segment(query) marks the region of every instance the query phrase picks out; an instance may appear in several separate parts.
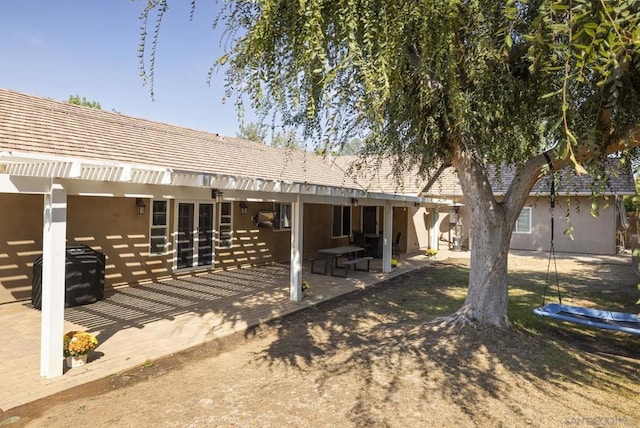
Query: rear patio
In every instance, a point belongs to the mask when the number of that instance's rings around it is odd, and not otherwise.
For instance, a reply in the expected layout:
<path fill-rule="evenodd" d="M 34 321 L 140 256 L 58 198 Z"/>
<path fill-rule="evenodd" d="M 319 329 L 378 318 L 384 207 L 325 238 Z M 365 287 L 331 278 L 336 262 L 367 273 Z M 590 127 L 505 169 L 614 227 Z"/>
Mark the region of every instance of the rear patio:
<path fill-rule="evenodd" d="M 304 267 L 303 278 L 311 284 L 311 289 L 303 300 L 297 302 L 289 299 L 289 265 L 275 264 L 231 270 L 132 287 L 123 287 L 112 293 L 102 301 L 84 306 L 65 308 L 65 330 L 86 330 L 96 334 L 100 343 L 97 349 L 90 354 L 88 365 L 65 371 L 64 376 L 48 379 L 39 375 L 40 353 L 41 312 L 23 302 L 0 306 L 0 341 L 3 345 L 3 357 L 0 361 L 0 411 L 5 411 L 40 398 L 141 365 L 146 361 L 155 359 L 190 348 L 211 340 L 244 331 L 250 327 L 298 311 L 316 304 L 426 266 L 431 262 L 422 253 L 401 256 L 399 266 L 386 274 L 382 273 L 381 259 L 373 260 L 370 272 L 351 271 L 348 278 L 311 274 L 307 262 Z M 438 258 L 446 258 L 442 252 Z"/>

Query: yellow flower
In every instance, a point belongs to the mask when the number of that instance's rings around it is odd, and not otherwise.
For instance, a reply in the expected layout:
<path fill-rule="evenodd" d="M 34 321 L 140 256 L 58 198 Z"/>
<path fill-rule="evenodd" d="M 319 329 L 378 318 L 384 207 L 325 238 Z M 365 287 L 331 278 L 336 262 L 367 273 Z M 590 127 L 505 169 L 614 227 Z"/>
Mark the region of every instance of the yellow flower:
<path fill-rule="evenodd" d="M 77 356 L 84 355 L 97 347 L 98 341 L 96 337 L 90 333 L 78 331 L 70 331 L 63 336 L 63 346 L 64 356 Z"/>

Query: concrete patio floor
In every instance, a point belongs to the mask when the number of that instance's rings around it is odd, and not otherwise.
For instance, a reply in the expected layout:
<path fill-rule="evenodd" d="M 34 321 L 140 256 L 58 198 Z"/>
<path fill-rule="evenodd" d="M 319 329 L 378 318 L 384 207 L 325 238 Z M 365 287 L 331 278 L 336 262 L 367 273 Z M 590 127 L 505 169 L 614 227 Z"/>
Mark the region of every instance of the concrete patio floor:
<path fill-rule="evenodd" d="M 289 265 L 279 264 L 224 271 L 200 276 L 193 276 L 141 286 L 120 288 L 102 301 L 93 304 L 65 309 L 65 331 L 76 330 L 90 331 L 98 336 L 99 347 L 89 355 L 88 365 L 66 370 L 62 376 L 50 380 L 40 376 L 40 334 L 41 312 L 32 308 L 30 303 L 15 303 L 0 306 L 0 348 L 2 352 L 0 363 L 0 411 L 5 411 L 73 387 L 142 365 L 146 362 L 181 351 L 217 338 L 224 337 L 262 323 L 425 266 L 431 262 L 422 254 L 400 256 L 400 265 L 388 274 L 381 273 L 380 260 L 373 260 L 370 272 L 350 271 L 348 278 L 311 274 L 306 262 L 302 278 L 311 284 L 311 290 L 300 303 L 289 301 Z M 440 253 L 437 258 L 447 258 L 446 254 Z"/>

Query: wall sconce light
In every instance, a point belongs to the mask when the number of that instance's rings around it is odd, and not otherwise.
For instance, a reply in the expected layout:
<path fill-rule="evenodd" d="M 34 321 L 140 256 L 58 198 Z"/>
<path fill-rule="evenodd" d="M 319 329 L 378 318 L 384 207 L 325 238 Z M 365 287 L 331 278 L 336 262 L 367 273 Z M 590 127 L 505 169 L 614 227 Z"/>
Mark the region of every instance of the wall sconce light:
<path fill-rule="evenodd" d="M 239 204 L 242 215 L 243 214 L 246 214 L 248 211 L 248 206 L 246 202 L 243 201 Z"/>
<path fill-rule="evenodd" d="M 141 215 L 145 213 L 146 206 L 143 199 L 141 198 L 136 198 L 136 200 L 137 214 Z"/>
<path fill-rule="evenodd" d="M 211 192 L 211 197 L 213 200 L 214 198 L 216 202 L 219 203 L 223 201 L 223 192 L 217 189 L 212 189 Z"/>
<path fill-rule="evenodd" d="M 359 202 L 357 198 L 351 198 L 351 205 L 355 207 L 357 207 Z"/>
<path fill-rule="evenodd" d="M 450 211 L 450 215 L 449 222 L 450 224 L 454 224 L 458 223 L 459 215 L 459 207 L 458 205 L 454 205 Z"/>

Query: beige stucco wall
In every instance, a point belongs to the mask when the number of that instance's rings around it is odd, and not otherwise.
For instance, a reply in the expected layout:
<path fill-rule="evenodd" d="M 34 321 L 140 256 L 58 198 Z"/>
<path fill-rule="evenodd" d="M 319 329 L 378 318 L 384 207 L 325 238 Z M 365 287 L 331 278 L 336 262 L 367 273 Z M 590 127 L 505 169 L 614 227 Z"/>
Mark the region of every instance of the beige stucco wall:
<path fill-rule="evenodd" d="M 69 196 L 67 202 L 67 245 L 76 245 L 83 244 L 104 253 L 106 258 L 105 288 L 168 275 L 168 265 L 163 257 L 148 257 L 148 216 L 136 214 L 135 200 L 130 198 L 109 198 Z M 0 303 L 31 299 L 31 291 L 33 262 L 42 253 L 43 195 L 34 195 L 0 194 L 0 203 L 4 208 L 0 225 Z"/>
<path fill-rule="evenodd" d="M 316 253 L 318 249 L 349 245 L 349 237 L 332 238 L 333 205 L 313 204 L 304 204 L 303 235 L 303 256 L 306 257 Z M 352 230 L 358 228 L 353 225 L 360 225 L 359 212 L 359 206 L 352 209 Z"/>
<path fill-rule="evenodd" d="M 147 212 L 143 215 L 137 215 L 134 198 L 117 198 L 69 196 L 67 214 L 67 245 L 84 244 L 106 255 L 105 289 L 127 284 L 133 284 L 173 277 L 173 228 L 175 223 L 176 201 L 169 201 L 169 225 L 168 253 L 160 256 L 149 256 L 149 229 L 151 200 L 146 199 Z M 43 195 L 0 194 L 0 205 L 4 207 L 0 227 L 0 304 L 20 300 L 29 300 L 31 296 L 32 270 L 34 260 L 42 253 Z M 248 203 L 247 213 L 242 215 L 238 202 L 234 202 L 234 244 L 232 249 L 216 249 L 215 269 L 251 264 L 261 264 L 274 261 L 288 261 L 290 256 L 290 231 L 278 232 L 268 228 L 257 228 L 251 218 L 260 210 L 273 210 L 273 203 Z M 205 268 L 197 272 L 212 270 Z"/>
<path fill-rule="evenodd" d="M 67 245 L 83 244 L 105 254 L 106 261 L 105 270 L 105 288 L 151 280 L 170 276 L 171 255 L 157 256 L 149 256 L 149 221 L 150 201 L 146 199 L 147 211 L 144 215 L 137 214 L 134 198 L 112 197 L 114 198 L 69 196 L 67 214 Z"/>
<path fill-rule="evenodd" d="M 149 256 L 149 232 L 151 201 L 145 198 L 146 213 L 142 215 L 137 214 L 134 198 L 72 196 L 68 196 L 67 223 L 67 245 L 86 245 L 105 254 L 105 289 L 109 289 L 123 285 L 141 283 L 169 278 L 175 275 L 173 271 L 173 229 L 175 225 L 176 201 L 169 200 L 169 234 L 167 255 Z M 0 204 L 4 208 L 0 225 L 0 303 L 31 299 L 32 268 L 34 260 L 42 254 L 43 195 L 0 194 Z M 256 227 L 253 218 L 260 211 L 273 211 L 273 203 L 247 202 L 247 213 L 242 213 L 238 202 L 233 202 L 233 248 L 216 250 L 215 269 L 221 269 L 279 261 L 289 262 L 291 232 Z M 303 256 L 307 257 L 322 248 L 348 245 L 349 237 L 332 238 L 332 205 L 316 204 L 304 204 L 304 229 Z M 410 219 L 415 216 L 416 207 L 395 208 L 392 234 L 393 240 L 400 231 L 403 235 L 400 245 L 401 253 L 420 249 L 420 235 L 428 232 L 424 229 L 419 230 Z M 361 207 L 352 207 L 352 230 L 361 228 Z M 382 216 L 379 211 L 379 226 L 383 227 Z M 211 271 L 209 267 L 192 272 Z"/>
<path fill-rule="evenodd" d="M 216 249 L 216 268 L 228 268 L 246 265 L 254 265 L 280 261 L 288 261 L 290 257 L 290 245 L 291 235 L 290 231 L 275 231 L 271 228 L 259 227 L 255 225 L 254 217 L 261 211 L 273 211 L 274 207 L 273 203 L 247 202 L 247 213 L 242 214 L 238 202 L 234 202 L 233 211 L 233 247 L 229 249 Z"/>
<path fill-rule="evenodd" d="M 429 233 L 433 220 L 431 210 L 424 208 L 411 208 L 408 214 L 410 218 L 408 227 L 407 238 L 407 252 L 414 252 L 425 249 L 431 245 Z"/>
<path fill-rule="evenodd" d="M 554 248 L 556 252 L 584 253 L 593 254 L 616 254 L 616 227 L 617 223 L 616 210 L 613 204 L 613 198 L 610 199 L 612 205 L 608 207 L 601 201 L 600 206 L 599 217 L 594 217 L 590 215 L 591 202 L 588 197 L 573 197 L 569 200 L 565 197 L 559 196 L 553 211 L 554 221 Z M 550 212 L 548 198 L 539 198 L 531 197 L 525 205 L 532 208 L 532 234 L 513 234 L 510 247 L 514 249 L 549 251 L 550 245 Z M 564 232 L 569 226 L 568 219 L 573 229 L 573 240 Z"/>
<path fill-rule="evenodd" d="M 590 215 L 591 202 L 588 197 L 572 197 L 569 202 L 566 197 L 559 196 L 554 211 L 554 249 L 558 252 L 597 254 L 616 254 L 616 232 L 617 218 L 613 198 L 609 198 L 612 206 L 606 207 L 604 202 L 600 200 L 600 212 L 597 218 Z M 524 205 L 532 208 L 532 234 L 519 234 L 513 233 L 509 249 L 539 251 L 549 251 L 550 245 L 550 214 L 548 197 L 530 197 Z M 453 230 L 454 225 L 449 222 L 450 207 L 442 207 L 440 211 L 440 223 L 438 227 L 440 238 L 440 248 L 446 248 L 449 239 L 454 235 Z M 467 206 L 461 206 L 459 211 L 462 222 L 462 242 L 463 250 L 474 246 L 469 241 L 470 230 L 473 226 L 470 211 Z M 574 239 L 563 233 L 569 226 L 566 215 L 569 207 L 571 225 L 574 229 L 573 233 Z"/>
<path fill-rule="evenodd" d="M 43 195 L 0 194 L 0 205 L 2 209 L 0 225 L 0 304 L 17 300 L 31 299 L 31 291 L 32 269 L 34 260 L 41 255 L 42 245 L 43 206 L 44 200 Z"/>
<path fill-rule="evenodd" d="M 424 213 L 424 208 L 409 207 L 394 207 L 393 212 L 393 226 L 392 239 L 395 240 L 398 232 L 403 233 L 399 245 L 400 253 L 410 253 L 418 251 L 421 247 L 420 243 L 426 238 L 426 231 L 424 221 L 422 225 L 416 223 L 416 219 L 421 218 L 419 213 Z"/>

